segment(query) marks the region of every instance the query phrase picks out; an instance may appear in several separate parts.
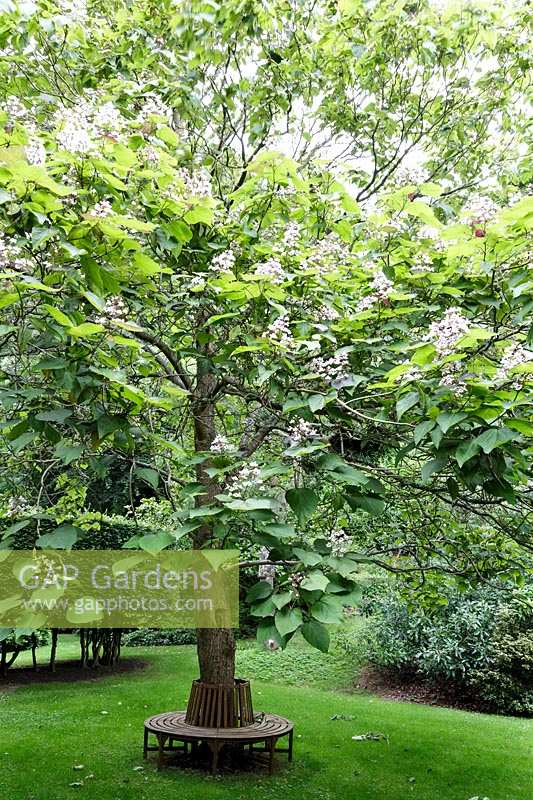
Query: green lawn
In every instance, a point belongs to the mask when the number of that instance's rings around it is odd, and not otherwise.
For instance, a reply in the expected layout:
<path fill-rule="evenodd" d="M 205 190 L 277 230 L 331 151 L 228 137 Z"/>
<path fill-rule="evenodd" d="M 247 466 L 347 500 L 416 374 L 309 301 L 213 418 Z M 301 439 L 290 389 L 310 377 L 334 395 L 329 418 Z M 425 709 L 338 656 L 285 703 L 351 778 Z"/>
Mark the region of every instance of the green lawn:
<path fill-rule="evenodd" d="M 150 661 L 145 670 L 74 683 L 39 683 L 2 694 L 0 683 L 0 796 L 9 800 L 58 800 L 78 796 L 92 800 L 279 800 L 469 800 L 476 797 L 492 800 L 530 800 L 533 794 L 531 754 L 533 726 L 529 721 L 382 700 L 368 695 L 343 692 L 353 678 L 349 663 L 337 656 L 319 654 L 300 644 L 284 653 L 261 653 L 245 644 L 239 653 L 239 673 L 254 679 L 255 710 L 268 710 L 288 716 L 296 723 L 295 760 L 291 767 L 280 754 L 275 776 L 247 774 L 219 777 L 171 768 L 157 774 L 154 763 L 142 761 L 142 722 L 151 713 L 185 706 L 191 680 L 197 675 L 193 647 L 129 649 L 124 654 L 140 656 Z M 372 731 L 386 734 L 389 741 L 353 741 L 351 736 Z M 76 650 L 73 642 L 61 651 L 71 657 Z M 354 717 L 348 720 L 330 720 L 335 713 Z M 83 781 L 82 787 L 69 787 L 69 783 Z M 83 763 L 82 771 L 72 768 Z"/>

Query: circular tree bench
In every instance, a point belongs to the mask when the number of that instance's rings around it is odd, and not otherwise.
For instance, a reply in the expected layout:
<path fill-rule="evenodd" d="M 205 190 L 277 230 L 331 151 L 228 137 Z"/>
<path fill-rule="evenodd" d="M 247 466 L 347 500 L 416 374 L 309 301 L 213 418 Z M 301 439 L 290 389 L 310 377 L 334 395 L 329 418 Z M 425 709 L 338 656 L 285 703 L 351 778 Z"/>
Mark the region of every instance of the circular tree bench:
<path fill-rule="evenodd" d="M 158 714 L 147 719 L 144 724 L 144 759 L 150 751 L 158 751 L 158 770 L 164 765 L 166 754 L 177 752 L 187 754 L 191 744 L 191 753 L 195 753 L 200 743 L 204 743 L 209 747 L 211 754 L 211 770 L 213 774 L 217 772 L 219 752 L 226 745 L 248 746 L 249 752 L 253 754 L 255 745 L 263 743 L 262 752 L 268 753 L 269 774 L 273 772 L 274 752 L 288 752 L 288 761 L 292 761 L 293 747 L 293 722 L 274 714 L 256 714 L 253 723 L 242 727 L 226 728 L 202 727 L 189 724 L 185 721 L 186 711 L 177 711 Z M 278 740 L 288 735 L 288 748 L 276 748 Z M 149 735 L 155 736 L 157 745 L 149 745 Z M 181 746 L 175 746 L 174 742 L 182 742 Z"/>

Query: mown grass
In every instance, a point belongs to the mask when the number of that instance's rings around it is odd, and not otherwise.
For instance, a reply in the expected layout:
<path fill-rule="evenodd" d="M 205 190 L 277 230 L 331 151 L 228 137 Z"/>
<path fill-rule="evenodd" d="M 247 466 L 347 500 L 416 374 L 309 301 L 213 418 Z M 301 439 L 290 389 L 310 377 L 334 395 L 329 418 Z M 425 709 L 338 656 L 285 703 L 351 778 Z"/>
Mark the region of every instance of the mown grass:
<path fill-rule="evenodd" d="M 142 722 L 150 713 L 185 707 L 191 680 L 197 675 L 193 647 L 137 648 L 125 652 L 148 661 L 145 669 L 71 683 L 35 683 L 3 694 L 0 686 L 0 795 L 11 800 L 60 800 L 77 796 L 92 800 L 312 800 L 469 800 L 476 797 L 492 800 L 531 800 L 533 785 L 531 757 L 533 726 L 529 721 L 383 700 L 369 695 L 338 691 L 353 681 L 353 668 L 342 657 L 317 653 L 300 644 L 282 654 L 267 654 L 245 646 L 238 654 L 239 673 L 254 679 L 255 710 L 274 711 L 295 720 L 295 760 L 292 766 L 279 754 L 275 776 L 251 773 L 213 777 L 203 773 L 170 768 L 157 774 L 153 762 L 142 762 Z M 351 736 L 371 731 L 386 734 L 388 741 L 353 741 Z M 73 642 L 61 651 L 70 658 L 76 650 Z M 343 714 L 349 719 L 331 720 L 331 716 Z M 83 782 L 81 787 L 70 787 L 73 782 Z"/>

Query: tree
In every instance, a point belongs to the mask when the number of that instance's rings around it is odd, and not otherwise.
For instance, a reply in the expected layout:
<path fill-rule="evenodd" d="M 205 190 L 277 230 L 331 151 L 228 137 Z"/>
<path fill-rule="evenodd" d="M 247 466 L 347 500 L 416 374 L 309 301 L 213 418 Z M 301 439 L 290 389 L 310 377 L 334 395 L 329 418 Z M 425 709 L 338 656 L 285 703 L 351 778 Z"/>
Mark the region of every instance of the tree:
<path fill-rule="evenodd" d="M 0 175 L 3 225 L 2 361 L 5 444 L 13 460 L 38 450 L 41 488 L 53 469 L 105 476 L 111 454 L 156 488 L 164 483 L 180 520 L 172 534 L 149 544 L 171 547 L 191 536 L 194 548 L 242 546 L 245 566 L 279 570 L 276 586 L 262 579 L 249 592 L 262 641 L 283 647 L 298 629 L 316 647 L 328 649 L 327 623 L 338 621 L 344 605 L 357 602 L 357 566 L 368 559 L 389 570 L 425 577 L 446 570 L 464 580 L 506 574 L 519 578 L 530 543 L 528 466 L 531 285 L 527 269 L 527 238 L 533 203 L 522 191 L 530 176 L 523 155 L 525 65 L 521 8 L 507 21 L 502 7 L 440 14 L 424 4 L 378 3 L 370 15 L 359 2 L 313 3 L 195 2 L 92 4 L 89 14 L 73 4 L 39 3 L 37 13 L 10 11 L 2 15 L 4 109 Z M 228 685 L 234 677 L 234 638 L 230 630 L 197 632 L 201 679 Z M 451 522 L 436 539 L 408 524 L 413 507 Z M 346 529 L 366 516 L 376 521 L 358 551 Z M 380 535 L 381 520 L 395 513 L 407 521 L 392 541 Z M 478 191 L 499 161 L 501 180 Z"/>

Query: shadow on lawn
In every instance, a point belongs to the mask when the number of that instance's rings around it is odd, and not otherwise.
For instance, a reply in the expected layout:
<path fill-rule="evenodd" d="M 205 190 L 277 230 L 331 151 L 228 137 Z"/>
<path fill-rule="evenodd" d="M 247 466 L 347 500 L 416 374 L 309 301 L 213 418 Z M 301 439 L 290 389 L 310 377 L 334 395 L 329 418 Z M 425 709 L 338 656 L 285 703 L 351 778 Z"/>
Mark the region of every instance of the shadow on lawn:
<path fill-rule="evenodd" d="M 0 678 L 0 691 L 11 690 L 24 686 L 51 683 L 55 683 L 97 681 L 110 675 L 126 674 L 143 671 L 150 666 L 150 660 L 139 657 L 122 658 L 118 665 L 110 666 L 99 666 L 96 670 L 90 667 L 81 668 L 78 660 L 69 660 L 58 662 L 54 673 L 45 667 L 36 670 L 31 667 L 13 667 L 8 673 L 7 678 Z"/>

